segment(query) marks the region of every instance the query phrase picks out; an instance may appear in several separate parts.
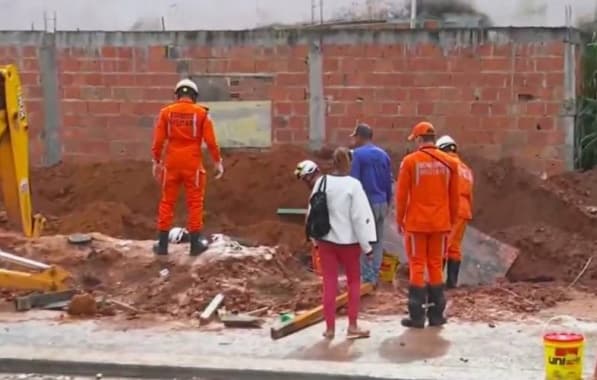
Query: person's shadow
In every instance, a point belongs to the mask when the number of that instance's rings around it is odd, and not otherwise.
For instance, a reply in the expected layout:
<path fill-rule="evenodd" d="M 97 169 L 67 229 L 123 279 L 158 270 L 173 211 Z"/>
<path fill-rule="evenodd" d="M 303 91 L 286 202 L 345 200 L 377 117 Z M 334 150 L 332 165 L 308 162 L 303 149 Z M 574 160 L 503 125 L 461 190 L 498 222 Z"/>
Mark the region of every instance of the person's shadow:
<path fill-rule="evenodd" d="M 393 363 L 406 363 L 421 360 L 425 360 L 440 357 L 446 354 L 451 343 L 440 336 L 442 328 L 427 328 L 423 329 L 407 329 L 404 333 L 399 336 L 386 339 L 382 343 L 379 350 L 379 355 L 386 360 Z"/>
<path fill-rule="evenodd" d="M 349 362 L 357 360 L 363 354 L 355 350 L 353 345 L 354 341 L 350 340 L 344 340 L 336 343 L 323 338 L 322 340 L 311 346 L 296 350 L 286 357 L 290 359 L 295 359 L 321 361 Z"/>

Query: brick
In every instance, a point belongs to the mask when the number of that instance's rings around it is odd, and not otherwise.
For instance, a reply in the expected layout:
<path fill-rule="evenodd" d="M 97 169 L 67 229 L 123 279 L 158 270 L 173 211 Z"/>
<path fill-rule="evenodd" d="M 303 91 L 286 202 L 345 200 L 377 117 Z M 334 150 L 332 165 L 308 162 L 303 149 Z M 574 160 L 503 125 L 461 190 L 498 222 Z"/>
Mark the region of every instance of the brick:
<path fill-rule="evenodd" d="M 38 48 L 34 46 L 23 46 L 21 49 L 21 53 L 24 58 L 37 58 L 38 56 Z"/>
<path fill-rule="evenodd" d="M 478 129 L 481 123 L 480 121 L 482 118 L 470 115 L 455 115 L 453 116 L 447 116 L 444 123 L 444 127 L 449 131 L 458 130 L 456 131 L 461 131 Z M 435 126 L 438 127 L 438 125 Z"/>
<path fill-rule="evenodd" d="M 334 72 L 338 71 L 340 67 L 340 63 L 338 58 L 329 58 L 324 56 L 323 65 L 323 71 L 326 72 Z"/>
<path fill-rule="evenodd" d="M 493 47 L 492 57 L 501 57 L 510 58 L 515 55 L 516 49 L 515 44 L 514 46 L 511 42 L 506 44 L 495 44 Z"/>
<path fill-rule="evenodd" d="M 540 72 L 560 72 L 564 71 L 564 60 L 563 56 L 561 57 L 543 57 L 535 59 L 535 71 Z"/>
<path fill-rule="evenodd" d="M 118 72 L 132 72 L 134 67 L 133 62 L 130 60 L 117 60 L 116 63 L 115 71 Z"/>
<path fill-rule="evenodd" d="M 527 72 L 533 72 L 535 67 L 534 61 L 532 59 L 528 58 L 524 58 L 517 57 L 515 60 L 514 68 L 516 73 Z"/>
<path fill-rule="evenodd" d="M 35 72 L 39 72 L 39 63 L 37 59 L 35 58 L 23 58 L 19 66 L 19 70 L 23 72 L 31 71 Z"/>
<path fill-rule="evenodd" d="M 409 58 L 407 61 L 407 68 L 409 71 L 420 72 L 445 72 L 449 69 L 447 63 L 445 60 L 441 60 L 429 58 Z"/>
<path fill-rule="evenodd" d="M 471 110 L 471 106 L 470 103 L 460 102 L 437 102 L 434 107 L 434 115 L 454 115 L 469 114 Z"/>
<path fill-rule="evenodd" d="M 398 104 L 399 115 L 404 116 L 414 116 L 418 115 L 418 105 L 419 104 L 415 103 L 402 102 Z"/>
<path fill-rule="evenodd" d="M 496 116 L 509 115 L 511 113 L 508 103 L 492 103 L 490 106 L 490 112 L 491 116 Z"/>
<path fill-rule="evenodd" d="M 93 73 L 100 72 L 101 70 L 101 61 L 96 59 L 83 59 L 79 61 L 79 71 L 84 72 Z"/>
<path fill-rule="evenodd" d="M 458 56 L 456 57 L 447 57 L 448 67 L 448 71 L 453 72 L 464 72 L 468 73 L 473 72 L 481 72 L 481 60 L 475 57 L 468 58 L 466 57 Z"/>
<path fill-rule="evenodd" d="M 531 102 L 527 102 L 525 105 L 525 115 L 534 116 L 544 116 L 546 113 L 545 103 L 540 101 L 533 101 Z"/>
<path fill-rule="evenodd" d="M 409 99 L 412 101 L 433 101 L 442 100 L 442 90 L 438 87 L 430 87 L 426 88 L 412 88 L 408 89 L 409 93 Z"/>
<path fill-rule="evenodd" d="M 143 89 L 143 95 L 140 99 L 148 100 L 153 101 L 161 101 L 165 103 L 171 101 L 173 96 L 173 91 L 171 86 L 166 88 L 162 87 L 153 87 L 151 88 L 147 88 Z"/>
<path fill-rule="evenodd" d="M 122 60 L 132 60 L 134 56 L 134 48 L 130 47 L 119 47 L 117 48 L 118 54 L 118 58 Z"/>
<path fill-rule="evenodd" d="M 406 75 L 402 78 L 406 81 L 406 86 L 417 86 L 426 87 L 447 85 L 451 82 L 452 74 L 446 73 L 414 73 L 410 75 Z"/>
<path fill-rule="evenodd" d="M 401 69 L 395 66 L 395 63 L 399 64 L 405 62 L 402 60 L 396 60 L 384 59 L 383 58 L 375 60 L 374 65 L 374 69 L 373 71 L 377 73 L 390 73 L 396 71 L 400 71 Z"/>
<path fill-rule="evenodd" d="M 88 85 L 93 86 L 102 85 L 103 83 L 103 77 L 102 75 L 98 73 L 94 74 L 88 73 L 90 74 L 86 74 L 82 75 L 84 85 Z"/>
<path fill-rule="evenodd" d="M 274 115 L 290 115 L 292 112 L 292 103 L 288 102 L 274 102 Z"/>
<path fill-rule="evenodd" d="M 434 103 L 426 102 L 428 103 L 424 102 L 422 103 L 418 103 L 417 108 L 417 115 L 422 116 L 427 116 L 433 114 L 434 108 Z"/>
<path fill-rule="evenodd" d="M 304 116 L 295 115 L 291 116 L 290 115 L 288 126 L 293 129 L 297 129 L 306 128 L 308 125 L 308 117 Z"/>
<path fill-rule="evenodd" d="M 525 130 L 537 130 L 550 131 L 555 128 L 555 122 L 554 118 L 550 117 L 533 117 L 526 116 L 518 118 L 518 128 Z"/>
<path fill-rule="evenodd" d="M 113 46 L 103 46 L 101 49 L 101 53 L 100 53 L 103 58 L 118 58 L 118 48 Z"/>
<path fill-rule="evenodd" d="M 278 130 L 274 130 L 274 142 L 277 143 L 290 143 L 293 141 L 293 137 L 292 130 L 288 129 L 276 129 Z"/>
<path fill-rule="evenodd" d="M 59 66 L 62 72 L 75 72 L 80 71 L 80 62 L 77 58 L 67 57 L 69 56 L 63 57 L 65 56 L 61 57 L 59 62 Z"/>
<path fill-rule="evenodd" d="M 328 102 L 327 107 L 327 115 L 345 115 L 346 113 L 346 104 L 342 102 Z"/>
<path fill-rule="evenodd" d="M 481 60 L 481 72 L 507 72 L 512 70 L 513 63 L 511 58 L 489 58 L 483 57 Z"/>
<path fill-rule="evenodd" d="M 309 112 L 309 103 L 306 101 L 303 101 L 299 102 L 293 102 L 292 105 L 292 113 L 293 115 L 304 116 L 308 116 Z"/>
<path fill-rule="evenodd" d="M 507 116 L 494 116 L 496 117 L 482 118 L 481 117 L 480 128 L 486 130 L 493 130 L 514 129 L 517 127 L 516 121 L 514 118 Z"/>
<path fill-rule="evenodd" d="M 174 61 L 163 59 L 150 59 L 147 64 L 147 71 L 153 73 L 176 73 L 176 62 Z"/>
<path fill-rule="evenodd" d="M 563 72 L 559 73 L 556 73 L 548 72 L 544 74 L 545 79 L 544 83 L 546 88 L 547 87 L 553 87 L 558 86 L 562 87 L 564 85 L 565 77 Z"/>
<path fill-rule="evenodd" d="M 282 86 L 308 86 L 308 78 L 307 74 L 299 73 L 277 73 L 275 80 L 276 84 Z"/>
<path fill-rule="evenodd" d="M 66 114 L 85 114 L 88 112 L 87 103 L 83 101 L 77 100 L 63 100 L 61 103 L 61 108 L 63 113 Z"/>
<path fill-rule="evenodd" d="M 511 81 L 511 75 L 504 73 L 484 73 L 479 76 L 477 80 L 479 85 L 486 87 L 506 87 L 510 85 Z"/>
<path fill-rule="evenodd" d="M 415 54 L 420 57 L 440 59 L 444 59 L 443 50 L 439 44 L 431 43 L 420 43 L 416 45 Z"/>
<path fill-rule="evenodd" d="M 384 115 L 397 115 L 400 113 L 401 105 L 400 103 L 390 102 L 392 103 L 381 103 L 381 113 Z"/>
<path fill-rule="evenodd" d="M 395 101 L 393 102 L 404 101 L 409 100 L 409 90 L 406 88 L 386 87 L 381 88 L 375 88 L 374 93 L 373 100 L 381 102 L 390 102 Z"/>
<path fill-rule="evenodd" d="M 545 115 L 552 116 L 560 116 L 563 111 L 562 103 L 560 102 L 548 102 L 543 104 L 545 104 Z"/>
<path fill-rule="evenodd" d="M 543 73 L 515 73 L 513 79 L 513 83 L 516 88 L 528 88 L 545 87 L 545 78 Z"/>
<path fill-rule="evenodd" d="M 77 86 L 63 86 L 62 89 L 62 99 L 80 99 L 81 97 L 81 87 Z"/>
<path fill-rule="evenodd" d="M 245 57 L 244 59 L 230 59 L 228 66 L 228 70 L 231 72 L 248 73 L 255 72 L 255 64 L 254 60 L 249 57 Z"/>
<path fill-rule="evenodd" d="M 560 41 L 552 41 L 554 42 L 550 42 L 546 43 L 544 51 L 546 55 L 551 56 L 564 56 L 566 44 L 564 42 Z"/>
<path fill-rule="evenodd" d="M 471 104 L 471 114 L 476 115 L 484 116 L 488 116 L 490 114 L 491 106 L 489 103 L 480 103 L 476 102 Z"/>
<path fill-rule="evenodd" d="M 106 114 L 118 114 L 120 111 L 120 103 L 112 101 L 87 101 L 88 112 L 92 114 L 97 114 L 101 115 Z"/>

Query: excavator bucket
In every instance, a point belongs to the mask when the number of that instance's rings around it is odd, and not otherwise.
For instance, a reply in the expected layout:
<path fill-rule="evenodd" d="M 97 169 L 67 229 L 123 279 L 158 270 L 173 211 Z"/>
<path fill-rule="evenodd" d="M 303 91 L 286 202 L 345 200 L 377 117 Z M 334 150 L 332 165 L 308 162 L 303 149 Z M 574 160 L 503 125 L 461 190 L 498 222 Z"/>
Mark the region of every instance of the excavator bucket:
<path fill-rule="evenodd" d="M 37 237 L 41 232 L 45 219 L 40 215 L 33 215 L 29 175 L 29 145 L 28 122 L 19 74 L 14 65 L 0 66 L 0 177 L 3 199 L 3 205 L 5 209 L 10 223 L 21 227 L 26 237 Z"/>

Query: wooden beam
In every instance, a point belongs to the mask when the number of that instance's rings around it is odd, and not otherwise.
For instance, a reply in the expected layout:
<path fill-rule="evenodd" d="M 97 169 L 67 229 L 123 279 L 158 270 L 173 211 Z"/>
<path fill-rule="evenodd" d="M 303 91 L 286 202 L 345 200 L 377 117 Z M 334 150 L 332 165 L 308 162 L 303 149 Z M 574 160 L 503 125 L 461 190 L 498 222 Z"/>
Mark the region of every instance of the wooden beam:
<path fill-rule="evenodd" d="M 199 318 L 200 322 L 200 325 L 204 325 L 209 323 L 214 317 L 217 310 L 222 304 L 224 300 L 224 296 L 222 293 L 218 293 L 212 300 L 209 304 L 204 310 L 201 314 Z"/>
<path fill-rule="evenodd" d="M 275 340 L 280 339 L 317 323 L 323 320 L 323 306 L 318 306 L 286 322 L 280 322 L 278 325 L 271 328 L 271 338 Z M 346 292 L 336 297 L 336 310 L 346 305 L 348 301 L 348 295 Z M 360 294 L 361 297 L 370 294 L 373 290 L 373 286 L 369 283 L 365 283 L 361 285 Z"/>

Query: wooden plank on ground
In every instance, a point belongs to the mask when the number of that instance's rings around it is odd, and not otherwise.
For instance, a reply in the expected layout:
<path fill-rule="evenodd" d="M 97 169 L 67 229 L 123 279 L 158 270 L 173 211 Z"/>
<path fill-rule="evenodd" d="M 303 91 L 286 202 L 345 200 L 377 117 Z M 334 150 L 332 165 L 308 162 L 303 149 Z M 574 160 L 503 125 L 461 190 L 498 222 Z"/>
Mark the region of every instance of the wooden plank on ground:
<path fill-rule="evenodd" d="M 286 322 L 281 322 L 277 325 L 271 328 L 270 334 L 272 339 L 277 340 L 294 333 L 319 322 L 323 319 L 323 306 L 319 306 L 317 307 L 297 316 L 291 320 Z M 343 293 L 336 298 L 336 308 L 338 309 L 346 305 L 348 301 L 348 293 Z M 370 294 L 373 290 L 373 285 L 366 283 L 361 285 L 360 293 L 361 297 Z"/>
<path fill-rule="evenodd" d="M 213 318 L 217 310 L 222 304 L 224 300 L 224 296 L 222 293 L 218 293 L 212 300 L 209 304 L 204 310 L 201 314 L 199 318 L 201 325 L 208 324 Z"/>

